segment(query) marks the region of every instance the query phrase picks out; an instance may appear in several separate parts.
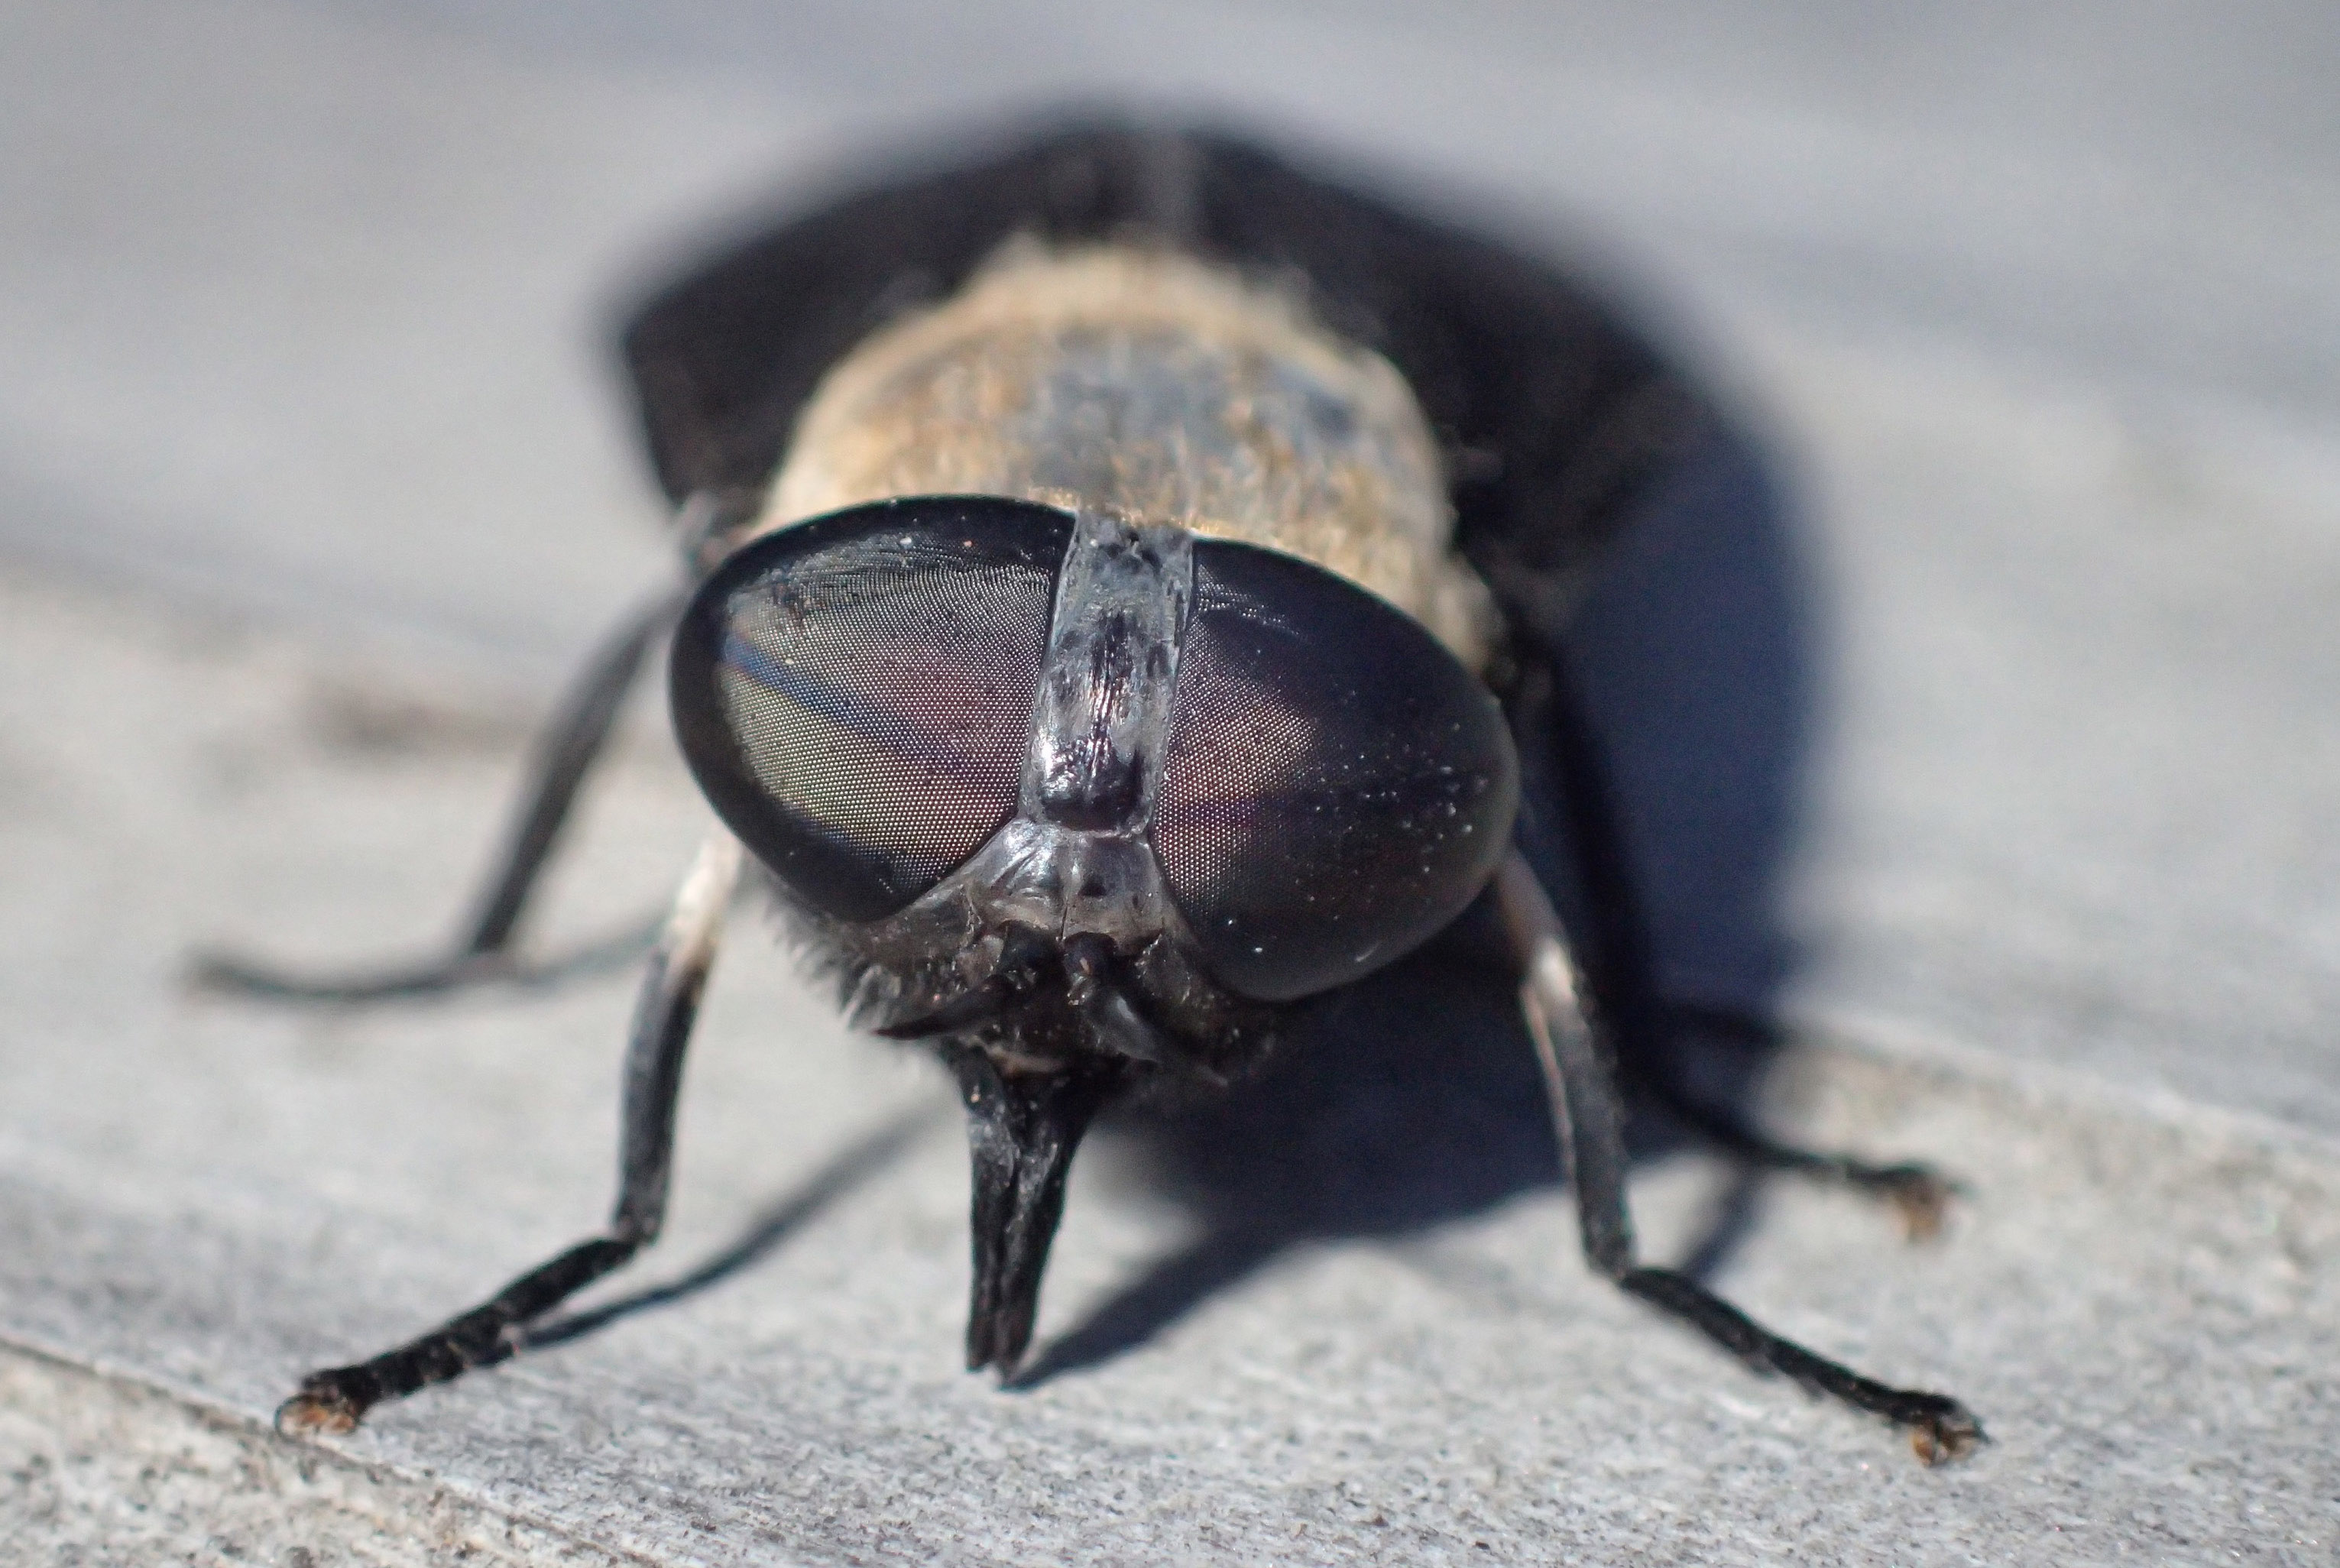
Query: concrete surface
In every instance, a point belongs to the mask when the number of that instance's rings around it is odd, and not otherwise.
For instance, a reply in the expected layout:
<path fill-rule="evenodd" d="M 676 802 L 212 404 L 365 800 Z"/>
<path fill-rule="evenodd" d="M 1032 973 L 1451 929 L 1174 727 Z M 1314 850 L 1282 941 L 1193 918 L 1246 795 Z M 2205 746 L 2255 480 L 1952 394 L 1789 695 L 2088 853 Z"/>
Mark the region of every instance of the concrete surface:
<path fill-rule="evenodd" d="M 2340 1516 L 2333 1371 L 2340 1288 L 2340 843 L 2326 828 L 2338 738 L 2340 125 L 2328 108 L 2340 32 L 2317 5 L 1969 7 L 1887 22 L 1864 6 L 1216 8 L 365 5 L 15 7 L 0 34 L 0 1553 L 12 1561 L 1086 1561 L 2329 1562 Z M 600 313 L 692 232 L 937 116 L 1132 89 L 1284 127 L 1586 255 L 1746 412 L 1750 447 L 1668 496 L 1591 611 L 1588 665 L 1633 799 L 1677 987 L 1778 1004 L 1816 1040 L 1774 1087 L 1792 1126 L 1957 1167 L 1975 1193 L 1942 1245 L 1907 1250 L 1849 1199 L 1778 1186 L 1747 1194 L 1705 1160 L 1653 1150 L 1636 1189 L 1654 1250 L 1707 1255 L 1738 1299 L 1829 1350 L 1967 1397 L 1999 1441 L 1965 1468 L 1920 1473 L 1882 1434 L 1746 1376 L 1584 1277 L 1499 998 L 1466 952 L 1403 973 L 1325 1037 L 1382 1039 L 1364 1068 L 1277 1082 L 1282 1101 L 1119 1130 L 1083 1168 L 1041 1329 L 1052 1378 L 1011 1395 L 956 1373 L 966 1176 L 947 1093 L 926 1065 L 847 1037 L 747 922 L 726 957 L 689 1086 L 676 1229 L 616 1297 L 747 1245 L 754 1258 L 704 1289 L 378 1416 L 332 1452 L 283 1445 L 255 1424 L 300 1370 L 407 1333 L 592 1224 L 605 1192 L 623 983 L 368 1015 L 283 1015 L 181 996 L 181 956 L 212 938 L 322 958 L 420 948 L 452 918 L 499 824 L 522 737 L 566 662 L 665 562 L 624 416 L 598 353 Z M 647 712 L 597 793 L 540 928 L 547 941 L 603 928 L 658 898 L 703 818 Z M 1452 1031 L 1427 1079 L 1389 1019 Z"/>

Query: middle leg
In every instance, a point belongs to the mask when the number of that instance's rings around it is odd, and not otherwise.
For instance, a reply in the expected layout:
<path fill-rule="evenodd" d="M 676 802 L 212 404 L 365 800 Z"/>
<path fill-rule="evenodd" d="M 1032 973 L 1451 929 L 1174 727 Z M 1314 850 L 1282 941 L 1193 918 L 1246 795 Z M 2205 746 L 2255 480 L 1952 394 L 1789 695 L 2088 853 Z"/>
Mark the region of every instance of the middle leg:
<path fill-rule="evenodd" d="M 514 821 L 472 920 L 452 952 L 440 958 L 360 973 L 308 975 L 227 955 L 202 955 L 193 963 L 193 983 L 205 988 L 292 1001 L 358 1003 L 430 996 L 485 984 L 540 985 L 625 965 L 648 951 L 658 928 L 654 925 L 606 938 L 556 958 L 530 961 L 517 956 L 511 946 L 521 916 L 573 810 L 579 792 L 606 745 L 623 704 L 655 644 L 679 613 L 681 596 L 669 593 L 632 612 L 595 653 L 535 748 L 525 806 Z"/>

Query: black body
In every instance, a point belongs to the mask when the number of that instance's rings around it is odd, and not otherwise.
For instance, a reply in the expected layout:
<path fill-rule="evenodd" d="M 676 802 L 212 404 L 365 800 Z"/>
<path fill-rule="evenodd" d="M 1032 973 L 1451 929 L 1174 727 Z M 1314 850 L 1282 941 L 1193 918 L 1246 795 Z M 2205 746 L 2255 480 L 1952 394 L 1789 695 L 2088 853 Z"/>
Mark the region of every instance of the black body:
<path fill-rule="evenodd" d="M 648 303 L 623 336 L 656 468 L 706 578 L 681 615 L 671 672 L 679 739 L 719 813 L 768 870 L 859 1016 L 885 1035 L 931 1041 L 957 1077 L 970 1116 L 975 1271 L 967 1362 L 1012 1373 L 1024 1354 L 1069 1160 L 1091 1118 L 1115 1097 L 1164 1074 L 1205 1083 L 1240 1073 L 1268 1046 L 1280 1011 L 1429 938 L 1494 878 L 1594 1266 L 1749 1361 L 1908 1426 L 1926 1459 L 1964 1453 L 1980 1428 L 1955 1400 L 1883 1386 L 1766 1333 L 1690 1278 L 1634 1262 L 1612 1064 L 1619 1046 L 1664 1027 L 1629 870 L 1564 666 L 1562 634 L 1586 573 L 1642 488 L 1708 431 L 1704 403 L 1599 304 L 1544 264 L 1311 176 L 1228 137 L 1106 126 L 1067 130 L 793 218 L 696 270 Z M 1445 451 L 1460 551 L 1492 590 L 1506 636 L 1482 688 L 1410 619 L 1326 571 L 1268 551 L 996 498 L 916 498 L 839 512 L 729 549 L 727 531 L 752 516 L 818 379 L 877 327 L 952 293 L 1015 235 L 1163 247 L 1296 284 L 1318 320 L 1402 372 Z M 620 1200 L 609 1231 L 521 1277 L 484 1305 L 370 1362 L 312 1374 L 279 1416 L 290 1427 L 347 1429 L 372 1404 L 511 1353 L 552 1305 L 654 1240 L 663 1212 L 680 1057 L 738 867 L 738 849 L 710 843 L 664 928 L 633 1029 Z M 663 600 L 601 663 L 547 748 L 534 808 L 462 958 L 432 973 L 343 987 L 263 982 L 281 994 L 376 995 L 458 982 L 507 944 L 520 902 L 652 628 L 677 611 Z M 1509 835 L 1519 772 L 1501 714 L 1518 746 L 1565 777 L 1565 799 L 1530 803 L 1531 828 L 1572 848 L 1590 917 L 1570 944 Z M 1927 1173 L 1783 1149 L 1727 1117 L 1705 1118 L 1738 1153 L 1884 1193 L 1922 1216 L 1943 1192 Z M 1213 729 L 1264 700 L 1331 716 L 1317 753 L 1296 749 L 1298 779 L 1261 775 Z M 1268 869 L 1317 866 L 1324 897 L 1297 897 Z M 921 670 L 957 670 L 946 725 Z M 1443 840 L 1415 829 L 1435 813 L 1484 833 Z"/>

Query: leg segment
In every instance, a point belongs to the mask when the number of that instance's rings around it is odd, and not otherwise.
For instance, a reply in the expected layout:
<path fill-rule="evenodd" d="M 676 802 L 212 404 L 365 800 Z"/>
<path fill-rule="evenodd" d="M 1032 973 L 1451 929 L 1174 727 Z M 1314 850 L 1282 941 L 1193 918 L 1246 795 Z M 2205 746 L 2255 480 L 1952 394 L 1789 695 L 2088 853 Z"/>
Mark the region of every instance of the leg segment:
<path fill-rule="evenodd" d="M 201 988 L 280 1001 L 346 1005 L 420 998 L 491 985 L 530 989 L 623 968 L 645 957 L 652 948 L 659 926 L 656 920 L 641 927 L 616 932 L 549 959 L 528 960 L 508 950 L 461 953 L 451 958 L 372 972 L 319 976 L 301 975 L 223 955 L 200 955 L 192 968 L 190 983 Z"/>
<path fill-rule="evenodd" d="M 966 1360 L 970 1372 L 995 1365 L 1010 1377 L 1030 1343 L 1046 1256 L 1061 1218 L 1071 1158 L 1096 1114 L 1129 1082 L 1129 1068 L 1115 1062 L 1089 1062 L 1046 1075 L 1006 1074 L 979 1046 L 954 1045 L 944 1053 L 957 1077 L 967 1114 L 972 1170 L 972 1282 Z"/>
<path fill-rule="evenodd" d="M 1547 1079 L 1564 1165 L 1576 1198 L 1587 1259 L 1629 1293 L 1687 1322 L 1759 1372 L 1784 1374 L 1810 1390 L 1905 1426 L 1919 1459 L 1929 1464 L 1965 1455 L 1984 1437 L 1979 1423 L 1960 1403 L 1943 1394 L 1891 1388 L 1775 1335 L 1685 1275 L 1638 1265 L 1624 1187 L 1627 1165 L 1612 1077 L 1601 1043 L 1584 1012 L 1557 918 L 1525 861 L 1515 852 L 1496 874 L 1503 916 L 1525 970 L 1522 1003 Z"/>
<path fill-rule="evenodd" d="M 351 1431 L 372 1405 L 508 1357 L 517 1347 L 518 1331 L 590 1283 L 619 1267 L 656 1237 L 664 1218 L 671 1165 L 676 1103 L 685 1050 L 740 866 L 740 846 L 726 833 L 709 837 L 679 889 L 644 982 L 630 1034 L 624 1076 L 620 1194 L 608 1228 L 511 1281 L 496 1296 L 416 1339 L 361 1364 L 312 1373 L 276 1413 L 277 1427 L 287 1433 Z"/>
<path fill-rule="evenodd" d="M 463 948 L 469 953 L 498 952 L 508 947 L 525 904 L 567 821 L 584 779 L 600 755 L 619 713 L 650 648 L 671 625 L 681 609 L 681 597 L 670 593 L 636 612 L 594 656 L 540 744 L 534 759 L 530 803 L 512 829 L 495 878 L 483 897 Z"/>
<path fill-rule="evenodd" d="M 1939 1233 L 1958 1186 L 1930 1167 L 1917 1163 L 1873 1164 L 1846 1155 L 1810 1150 L 1776 1140 L 1730 1111 L 1710 1105 L 1686 1091 L 1671 1075 L 1657 1073 L 1638 1077 L 1632 1087 L 1656 1102 L 1669 1116 L 1740 1161 L 1760 1169 L 1780 1171 L 1848 1188 L 1887 1202 L 1894 1207 L 1910 1240 L 1929 1240 Z M 1668 1008 L 1676 1030 L 1711 1029 L 1770 1040 L 1778 1032 L 1763 1020 L 1725 1009 L 1704 1007 Z"/>
<path fill-rule="evenodd" d="M 1777 1031 L 1761 1020 L 1724 1009 L 1669 1005 L 1660 994 L 1647 923 L 1598 736 L 1577 692 L 1565 650 L 1554 645 L 1513 700 L 1515 730 L 1548 739 L 1557 767 L 1566 836 L 1580 877 L 1586 941 L 1581 954 L 1586 990 L 1607 1027 L 1628 1043 L 1620 1063 L 1629 1087 L 1656 1102 L 1681 1125 L 1750 1165 L 1845 1186 L 1892 1204 L 1911 1239 L 1929 1237 L 1940 1230 L 1955 1186 L 1938 1173 L 1915 1164 L 1874 1165 L 1845 1155 L 1800 1148 L 1770 1136 L 1734 1111 L 1700 1101 L 1683 1088 L 1674 1067 L 1676 1041 L 1690 1029 L 1709 1028 L 1770 1044 Z"/>
<path fill-rule="evenodd" d="M 565 700 L 533 756 L 526 807 L 513 825 L 469 929 L 451 956 L 422 964 L 357 975 L 305 977 L 223 956 L 201 957 L 194 965 L 193 982 L 202 987 L 289 1000 L 359 1002 L 429 995 L 485 983 L 541 984 L 630 962 L 648 948 L 646 934 L 630 931 L 585 947 L 561 959 L 529 964 L 511 954 L 511 940 L 530 894 L 571 812 L 580 787 L 600 756 L 648 654 L 678 615 L 682 600 L 671 593 L 634 612 L 599 650 Z"/>

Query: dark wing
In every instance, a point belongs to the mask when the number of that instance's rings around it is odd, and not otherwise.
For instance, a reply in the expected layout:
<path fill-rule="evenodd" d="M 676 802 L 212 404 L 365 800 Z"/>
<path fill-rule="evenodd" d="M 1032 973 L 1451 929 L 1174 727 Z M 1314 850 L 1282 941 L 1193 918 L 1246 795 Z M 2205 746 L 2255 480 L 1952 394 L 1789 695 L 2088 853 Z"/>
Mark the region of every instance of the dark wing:
<path fill-rule="evenodd" d="M 798 413 L 823 373 L 870 332 L 895 315 L 948 295 L 1006 238 L 1023 233 L 1066 243 L 1103 239 L 1118 231 L 1146 227 L 1148 138 L 1125 130 L 1084 129 L 1061 132 L 985 158 L 924 174 L 891 175 L 828 205 L 794 216 L 729 249 L 659 293 L 630 320 L 622 340 L 660 483 L 676 501 L 695 490 L 761 490 L 777 468 Z"/>
<path fill-rule="evenodd" d="M 1450 453 L 1462 547 L 1519 623 L 1552 628 L 1562 619 L 1591 557 L 1621 522 L 1632 494 L 1694 440 L 1707 419 L 1701 403 L 1611 311 L 1545 261 L 1404 213 L 1373 197 L 1301 172 L 1242 140 L 1214 134 L 1091 125 L 1062 129 L 941 171 L 892 178 L 769 228 L 661 291 L 632 319 L 622 338 L 659 479 L 668 492 L 761 490 L 778 466 L 798 412 L 825 371 L 873 329 L 905 310 L 947 296 L 1007 237 L 1023 233 L 1062 243 L 1133 237 L 1302 281 L 1328 326 L 1382 352 L 1408 378 Z"/>

